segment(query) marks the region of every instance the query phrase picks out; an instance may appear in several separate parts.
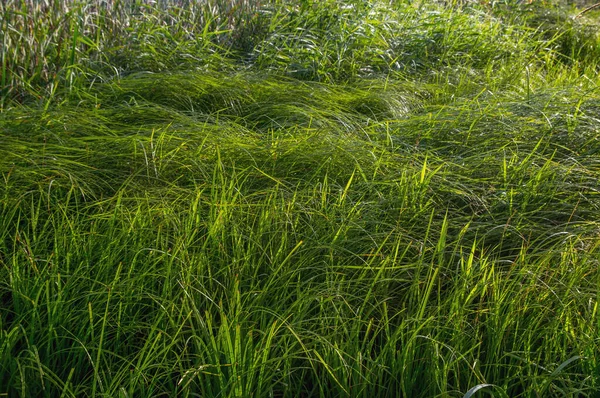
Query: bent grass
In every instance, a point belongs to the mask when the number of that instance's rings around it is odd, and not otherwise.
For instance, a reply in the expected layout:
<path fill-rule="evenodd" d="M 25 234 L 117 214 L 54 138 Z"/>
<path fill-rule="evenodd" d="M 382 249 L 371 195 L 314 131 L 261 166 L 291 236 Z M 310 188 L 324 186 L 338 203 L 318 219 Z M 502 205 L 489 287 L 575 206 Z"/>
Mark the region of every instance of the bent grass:
<path fill-rule="evenodd" d="M 0 393 L 15 396 L 283 396 L 460 396 L 593 396 L 599 389 L 598 241 L 598 83 L 594 52 L 568 52 L 565 31 L 525 29 L 522 23 L 559 8 L 534 9 L 494 6 L 455 6 L 354 1 L 345 9 L 334 1 L 299 4 L 288 2 L 210 2 L 187 9 L 118 2 L 110 9 L 93 2 L 57 3 L 51 11 L 23 0 L 2 5 L 3 27 L 33 22 L 21 36 L 3 28 L 3 96 L 0 117 L 0 300 Z M 574 25 L 568 25 L 570 39 L 598 40 Z M 21 55 L 13 40 L 41 49 Z M 329 30 L 348 38 L 342 43 L 326 35 Z M 396 27 L 410 27 L 405 36 L 394 35 Z M 131 45 L 121 59 L 116 49 L 125 44 Z"/>

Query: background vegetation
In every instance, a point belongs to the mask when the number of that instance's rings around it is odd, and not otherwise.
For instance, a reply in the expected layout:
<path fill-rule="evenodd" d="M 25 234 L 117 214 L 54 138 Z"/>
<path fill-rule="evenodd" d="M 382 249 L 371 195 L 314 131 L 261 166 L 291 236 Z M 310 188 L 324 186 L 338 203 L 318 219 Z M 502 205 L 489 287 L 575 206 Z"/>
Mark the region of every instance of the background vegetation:
<path fill-rule="evenodd" d="M 216 397 L 372 397 L 495 396 L 500 397 L 597 396 L 600 386 L 600 317 L 598 313 L 600 242 L 600 97 L 598 71 L 600 52 L 596 11 L 548 1 L 374 1 L 304 0 L 175 2 L 74 0 L 55 1 L 7 0 L 0 4 L 0 396 L 120 397 L 193 396 Z"/>

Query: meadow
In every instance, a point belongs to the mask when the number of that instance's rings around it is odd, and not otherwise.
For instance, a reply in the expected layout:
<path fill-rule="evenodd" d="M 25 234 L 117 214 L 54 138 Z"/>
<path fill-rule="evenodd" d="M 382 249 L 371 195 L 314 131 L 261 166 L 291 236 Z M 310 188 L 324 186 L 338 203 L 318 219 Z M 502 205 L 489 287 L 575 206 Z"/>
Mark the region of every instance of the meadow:
<path fill-rule="evenodd" d="M 266 0 L 147 1 L 143 0 L 4 0 L 0 12 L 0 397 L 598 397 L 600 393 L 600 61 L 599 10 L 550 1 Z"/>

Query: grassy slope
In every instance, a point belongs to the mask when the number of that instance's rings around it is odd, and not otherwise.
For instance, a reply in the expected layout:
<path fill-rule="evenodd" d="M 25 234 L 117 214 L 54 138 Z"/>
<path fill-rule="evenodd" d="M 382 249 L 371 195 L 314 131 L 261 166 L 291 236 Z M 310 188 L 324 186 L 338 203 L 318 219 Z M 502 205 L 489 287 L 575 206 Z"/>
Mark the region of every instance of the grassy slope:
<path fill-rule="evenodd" d="M 456 7 L 358 1 L 348 2 L 238 2 L 235 8 L 225 1 L 167 11 L 152 7 L 138 8 L 117 2 L 112 8 L 93 8 L 93 2 L 45 10 L 24 2 L 9 2 L 2 6 L 2 110 L 0 114 L 0 392 L 13 396 L 266 396 L 409 396 L 593 396 L 600 387 L 599 255 L 600 99 L 597 73 L 600 43 L 593 28 L 593 12 L 573 22 L 562 9 L 507 6 Z"/>

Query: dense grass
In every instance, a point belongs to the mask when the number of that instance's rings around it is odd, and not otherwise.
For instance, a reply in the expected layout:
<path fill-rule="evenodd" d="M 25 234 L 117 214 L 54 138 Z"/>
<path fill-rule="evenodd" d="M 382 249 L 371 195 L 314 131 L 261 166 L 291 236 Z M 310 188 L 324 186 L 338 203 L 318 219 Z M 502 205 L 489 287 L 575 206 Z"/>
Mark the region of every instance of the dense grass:
<path fill-rule="evenodd" d="M 598 396 L 600 389 L 600 271 L 600 140 L 597 14 L 553 3 L 360 1 L 209 1 L 170 8 L 138 2 L 37 2 L 9 0 L 0 5 L 2 76 L 0 122 L 0 396 L 209 397 L 372 397 L 495 396 L 499 397 Z"/>

